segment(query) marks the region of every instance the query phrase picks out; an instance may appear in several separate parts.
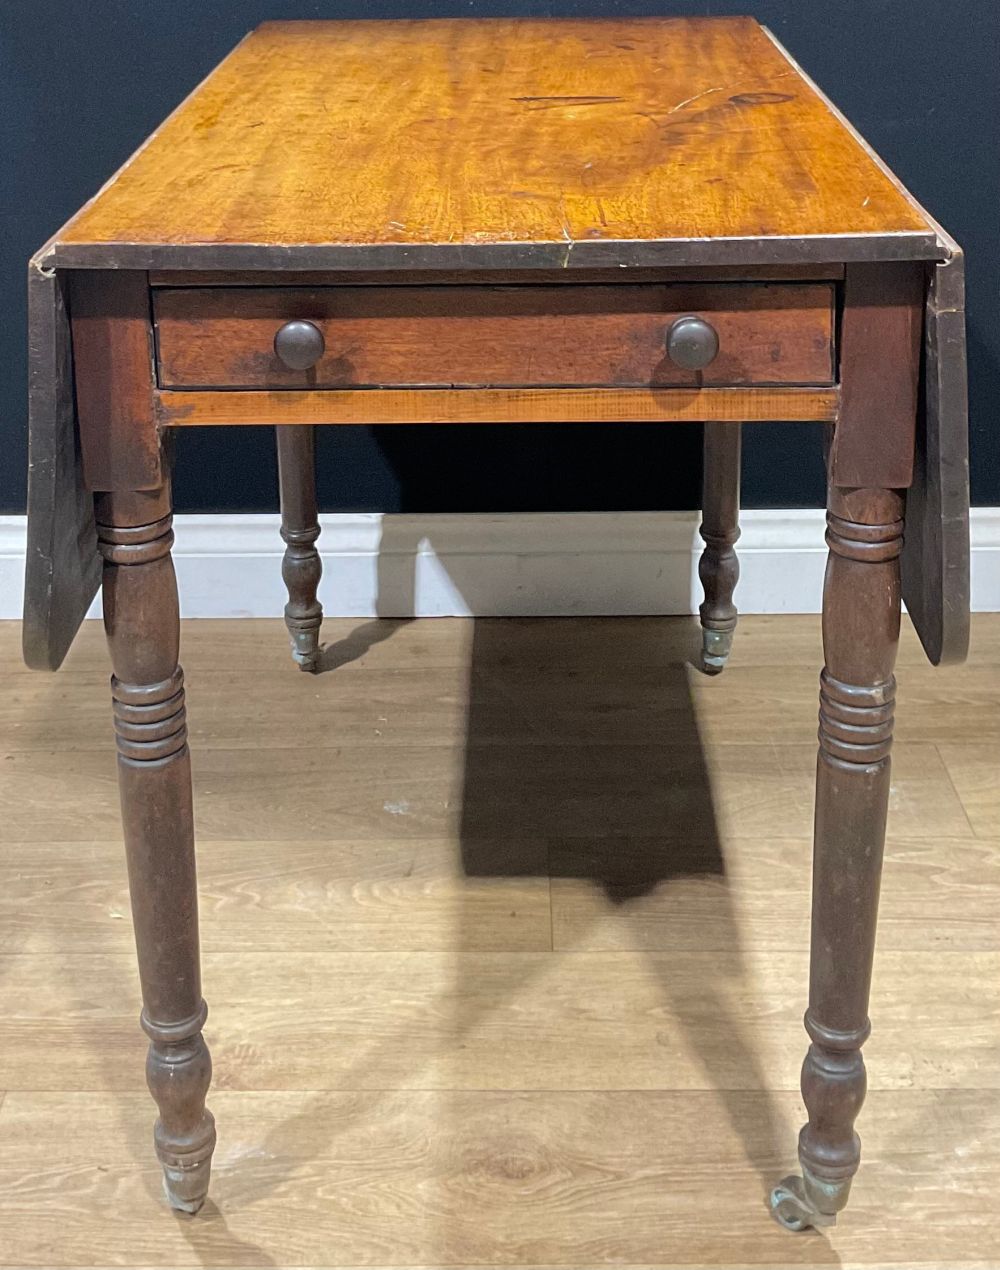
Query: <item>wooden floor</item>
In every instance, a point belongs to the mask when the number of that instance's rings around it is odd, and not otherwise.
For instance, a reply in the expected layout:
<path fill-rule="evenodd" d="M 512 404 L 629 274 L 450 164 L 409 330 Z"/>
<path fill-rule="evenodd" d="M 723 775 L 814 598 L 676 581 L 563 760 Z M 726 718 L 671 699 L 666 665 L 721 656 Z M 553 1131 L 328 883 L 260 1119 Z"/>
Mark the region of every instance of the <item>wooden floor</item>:
<path fill-rule="evenodd" d="M 325 674 L 306 677 L 293 668 L 280 622 L 189 622 L 183 631 L 199 822 L 204 975 L 219 1139 L 211 1201 L 193 1221 L 164 1209 L 153 1157 L 106 691 L 108 669 L 99 627 L 90 622 L 57 677 L 23 670 L 15 624 L 0 627 L 0 1090 L 0 1265 L 22 1267 L 311 1267 L 1000 1266 L 1000 615 L 977 618 L 969 664 L 934 672 L 907 630 L 899 662 L 900 702 L 869 1058 L 870 1092 L 860 1123 L 865 1159 L 847 1215 L 831 1235 L 783 1233 L 766 1215 L 764 1189 L 793 1166 L 806 982 L 811 797 L 819 642 L 816 618 L 744 618 L 730 669 L 712 680 L 686 666 L 698 639 L 689 620 L 329 622 Z"/>

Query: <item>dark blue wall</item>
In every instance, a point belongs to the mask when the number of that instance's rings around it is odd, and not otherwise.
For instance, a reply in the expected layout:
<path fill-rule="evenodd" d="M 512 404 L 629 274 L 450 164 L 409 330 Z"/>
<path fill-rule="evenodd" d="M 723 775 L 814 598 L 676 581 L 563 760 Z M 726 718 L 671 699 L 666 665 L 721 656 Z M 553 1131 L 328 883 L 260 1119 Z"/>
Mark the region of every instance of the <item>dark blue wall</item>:
<path fill-rule="evenodd" d="M 1000 504 L 1000 434 L 993 417 L 1000 402 L 1000 332 L 995 314 L 1000 297 L 997 228 L 1000 187 L 997 0 L 840 0 L 777 0 L 736 3 L 571 0 L 550 4 L 496 0 L 392 0 L 388 3 L 188 0 L 6 0 L 0 15 L 0 288 L 3 306 L 0 340 L 0 511 L 23 511 L 25 472 L 24 261 L 89 196 L 250 27 L 268 18 L 751 13 L 767 24 L 967 251 L 970 277 L 969 318 L 974 502 Z M 700 442 L 697 428 L 616 427 L 325 429 L 320 432 L 321 494 L 325 509 L 406 510 L 630 509 L 696 506 Z M 258 429 L 240 431 L 240 445 L 214 429 L 185 431 L 180 439 L 175 497 L 179 510 L 257 510 L 276 506 L 271 435 Z M 748 427 L 744 502 L 756 506 L 807 505 L 823 501 L 817 429 L 793 425 Z"/>

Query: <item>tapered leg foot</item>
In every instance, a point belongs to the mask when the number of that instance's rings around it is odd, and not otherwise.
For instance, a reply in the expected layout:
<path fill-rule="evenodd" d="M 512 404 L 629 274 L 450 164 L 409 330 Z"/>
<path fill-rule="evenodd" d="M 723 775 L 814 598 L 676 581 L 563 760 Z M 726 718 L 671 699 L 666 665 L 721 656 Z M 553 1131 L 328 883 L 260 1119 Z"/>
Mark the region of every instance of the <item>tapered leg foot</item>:
<path fill-rule="evenodd" d="M 216 1142 L 215 1120 L 203 1104 L 211 1079 L 211 1060 L 201 1032 L 208 1011 L 203 1002 L 198 1013 L 190 1019 L 169 1027 L 151 1023 L 144 1011 L 141 1022 L 151 1041 L 147 1059 L 147 1084 L 161 1112 L 154 1129 L 154 1146 L 163 1170 L 164 1191 L 171 1208 L 191 1214 L 197 1213 L 204 1203 L 209 1188 L 212 1156 Z"/>
<path fill-rule="evenodd" d="M 316 499 L 314 433 L 312 427 L 292 425 L 276 428 L 282 524 L 281 534 L 286 546 L 282 564 L 282 575 L 289 597 L 285 610 L 285 622 L 289 635 L 293 660 L 305 671 L 315 671 L 320 650 L 320 631 L 323 614 L 317 595 L 322 573 L 322 561 L 315 544 L 320 534 Z"/>
<path fill-rule="evenodd" d="M 739 509 L 741 430 L 739 424 L 711 422 L 704 425 L 703 516 L 700 533 L 706 545 L 699 562 L 699 576 L 706 596 L 700 607 L 703 646 L 702 669 L 709 674 L 718 674 L 724 669 L 732 648 L 738 613 L 732 598 L 739 578 L 739 562 L 734 548 L 739 536 Z"/>
<path fill-rule="evenodd" d="M 320 627 L 322 619 L 321 615 L 307 624 L 299 617 L 289 611 L 291 606 L 286 606 L 285 621 L 288 632 L 292 658 L 302 671 L 311 673 L 316 672 L 320 650 Z M 283 574 L 287 580 L 287 570 L 283 570 Z M 286 552 L 286 561 L 290 558 Z"/>

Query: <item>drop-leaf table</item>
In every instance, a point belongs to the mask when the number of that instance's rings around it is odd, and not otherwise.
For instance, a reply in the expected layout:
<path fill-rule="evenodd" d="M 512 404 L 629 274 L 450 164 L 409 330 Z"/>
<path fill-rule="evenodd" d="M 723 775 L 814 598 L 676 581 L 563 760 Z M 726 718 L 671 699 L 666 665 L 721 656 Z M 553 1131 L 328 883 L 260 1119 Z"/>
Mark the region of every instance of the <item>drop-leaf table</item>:
<path fill-rule="evenodd" d="M 461 20 L 268 23 L 251 33 L 30 263 L 30 482 L 24 649 L 31 666 L 57 669 L 102 578 L 121 795 L 159 1156 L 171 1205 L 194 1213 L 205 1200 L 216 1128 L 205 1104 L 210 1075 L 199 972 L 193 819 L 171 523 L 169 440 L 175 428 L 270 423 L 279 433 L 290 629 L 297 660 L 314 666 L 320 620 L 311 442 L 317 425 L 556 422 L 573 434 L 591 421 L 705 426 L 704 666 L 720 670 L 733 641 L 740 421 L 821 421 L 827 425 L 828 518 L 813 881 L 812 953 L 802 1090 L 809 1118 L 799 1138 L 800 1173 L 775 1187 L 773 1212 L 789 1228 L 832 1223 L 845 1204 L 861 1150 L 853 1125 L 864 1095 L 868 1000 L 887 804 L 901 595 L 933 663 L 962 659 L 968 634 L 968 504 L 962 254 L 764 28 L 749 18 L 682 20 Z"/>

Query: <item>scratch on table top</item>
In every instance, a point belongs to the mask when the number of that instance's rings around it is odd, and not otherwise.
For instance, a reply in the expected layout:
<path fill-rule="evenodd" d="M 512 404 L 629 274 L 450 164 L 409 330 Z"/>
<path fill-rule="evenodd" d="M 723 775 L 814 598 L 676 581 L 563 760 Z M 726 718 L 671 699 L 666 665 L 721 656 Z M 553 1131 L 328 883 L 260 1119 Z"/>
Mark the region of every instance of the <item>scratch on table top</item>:
<path fill-rule="evenodd" d="M 580 95 L 582 96 L 521 96 L 510 99 L 515 102 L 537 110 L 565 107 L 602 105 L 622 102 L 624 98 L 617 96 Z"/>
<path fill-rule="evenodd" d="M 565 251 L 561 263 L 561 268 L 566 268 L 568 264 L 571 252 L 575 244 L 569 226 L 569 219 L 566 206 L 565 195 L 560 192 L 559 199 L 561 218 L 561 228 L 562 236 L 566 244 Z"/>
<path fill-rule="evenodd" d="M 746 83 L 745 78 L 730 84 L 708 88 L 683 100 L 667 110 L 665 114 L 670 115 L 709 95 L 725 92 L 739 88 L 741 83 Z M 795 72 L 783 72 L 777 75 L 768 77 L 762 82 L 768 84 L 791 76 Z"/>
<path fill-rule="evenodd" d="M 714 93 L 725 91 L 725 87 L 714 87 L 702 91 L 685 99 L 669 109 L 665 113 L 669 115 L 675 113 L 694 102 Z"/>

